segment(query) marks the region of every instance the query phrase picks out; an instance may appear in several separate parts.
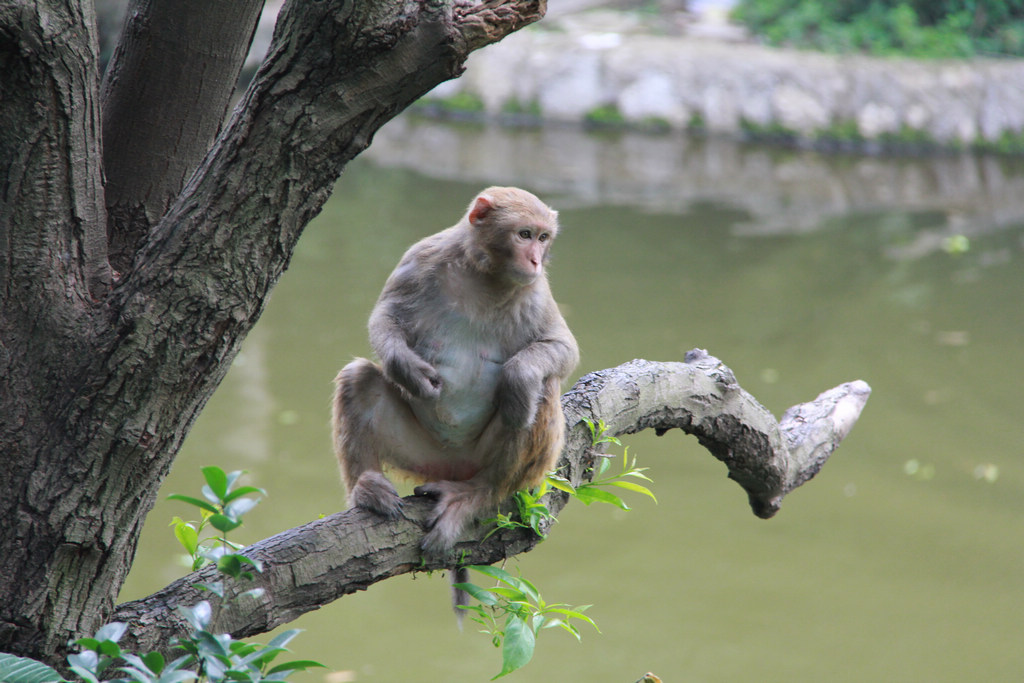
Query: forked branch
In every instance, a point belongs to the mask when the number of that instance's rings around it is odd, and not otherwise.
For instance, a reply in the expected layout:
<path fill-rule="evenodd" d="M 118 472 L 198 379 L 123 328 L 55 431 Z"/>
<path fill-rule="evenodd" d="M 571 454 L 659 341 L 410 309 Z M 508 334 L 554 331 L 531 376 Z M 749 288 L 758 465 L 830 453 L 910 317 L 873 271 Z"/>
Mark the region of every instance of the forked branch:
<path fill-rule="evenodd" d="M 675 427 L 693 435 L 728 467 L 729 475 L 746 490 L 755 514 L 766 519 L 778 511 L 783 496 L 813 477 L 853 426 L 871 393 L 865 381 L 852 381 L 825 392 L 814 400 L 789 409 L 779 422 L 737 383 L 731 369 L 700 349 L 688 352 L 685 363 L 663 363 L 639 360 L 584 376 L 562 399 L 569 430 L 560 468 L 575 485 L 591 477 L 595 451 L 585 420 L 603 420 L 610 434 L 625 434 L 653 428 L 660 434 Z M 390 521 L 363 510 L 348 510 L 281 533 L 248 547 L 245 554 L 261 561 L 265 567 L 254 583 L 265 590 L 261 598 L 249 598 L 221 614 L 217 628 L 240 638 L 263 633 L 338 598 L 398 574 L 444 568 L 444 563 L 425 563 L 419 547 L 430 502 L 413 497 L 407 499 L 402 518 Z M 112 619 L 130 622 L 130 645 L 139 650 L 166 648 L 169 639 L 184 634 L 186 626 L 173 608 L 211 597 L 194 586 L 215 579 L 212 567 L 178 580 L 150 597 L 118 606 Z M 485 539 L 490 529 L 477 524 L 457 548 L 461 563 L 490 564 L 532 548 L 539 540 L 530 530 L 503 530 Z M 548 506 L 555 515 L 567 503 L 568 495 L 554 490 Z M 236 587 L 239 592 L 254 587 L 248 584 Z"/>

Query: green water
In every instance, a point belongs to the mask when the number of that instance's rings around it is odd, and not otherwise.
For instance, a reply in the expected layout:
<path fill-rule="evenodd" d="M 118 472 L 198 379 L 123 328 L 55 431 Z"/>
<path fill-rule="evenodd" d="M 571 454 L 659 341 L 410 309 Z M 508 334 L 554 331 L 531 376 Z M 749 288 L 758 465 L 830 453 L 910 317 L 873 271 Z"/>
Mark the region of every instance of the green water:
<path fill-rule="evenodd" d="M 639 434 L 626 442 L 651 473 L 660 504 L 636 497 L 633 512 L 569 506 L 547 542 L 515 562 L 551 601 L 589 604 L 602 633 L 584 629 L 582 644 L 560 631 L 546 631 L 531 665 L 508 680 L 631 682 L 651 670 L 667 681 L 1018 681 L 1024 678 L 1024 314 L 1024 167 L 1002 160 L 961 157 L 914 161 L 833 157 L 650 137 L 591 138 L 569 130 L 513 133 L 400 123 L 347 171 L 322 215 L 309 227 L 265 314 L 224 383 L 201 417 L 164 488 L 165 493 L 198 491 L 201 464 L 249 470 L 247 482 L 270 490 L 236 538 L 247 543 L 340 509 L 344 501 L 327 435 L 330 379 L 352 356 L 369 354 L 364 322 L 385 278 L 408 244 L 455 221 L 476 190 L 495 182 L 532 188 L 560 211 L 563 227 L 550 268 L 554 291 L 582 347 L 581 374 L 639 357 L 678 361 L 689 348 L 704 347 L 733 367 L 741 383 L 776 414 L 846 380 L 865 379 L 875 390 L 858 425 L 817 478 L 791 495 L 775 520 L 758 521 L 722 466 L 687 436 Z M 295 656 L 322 660 L 339 681 L 482 681 L 498 672 L 501 658 L 485 636 L 455 629 L 443 576 L 394 578 L 301 618 Z M 123 599 L 142 596 L 183 574 L 167 522 L 190 509 L 165 500 L 151 513 Z M 970 238 L 966 253 L 949 254 L 942 240 L 961 233 Z M 326 675 L 315 671 L 292 680 L 319 683 Z"/>

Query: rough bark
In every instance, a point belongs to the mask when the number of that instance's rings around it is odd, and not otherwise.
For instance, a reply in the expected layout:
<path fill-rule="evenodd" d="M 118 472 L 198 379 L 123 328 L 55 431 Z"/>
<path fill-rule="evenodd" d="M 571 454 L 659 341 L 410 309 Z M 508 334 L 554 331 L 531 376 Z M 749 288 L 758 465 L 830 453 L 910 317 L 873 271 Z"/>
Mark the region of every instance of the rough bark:
<path fill-rule="evenodd" d="M 263 0 L 232 0 L 224 3 L 205 0 L 131 0 L 120 39 L 104 77 L 101 94 L 103 118 L 103 161 L 106 178 L 106 204 L 108 208 L 111 262 L 116 271 L 127 270 L 138 245 L 154 222 L 163 215 L 220 130 L 263 5 Z"/>
<path fill-rule="evenodd" d="M 438 83 L 459 74 L 470 51 L 542 16 L 543 1 L 512 0 L 475 5 L 407 0 L 292 2 L 282 12 L 269 56 L 231 118 L 194 170 L 171 172 L 144 206 L 168 206 L 150 229 L 131 233 L 117 280 L 110 278 L 95 22 L 91 0 L 40 0 L 0 5 L 0 325 L 0 446 L 4 467 L 0 495 L 0 650 L 59 662 L 68 639 L 90 632 L 107 619 L 132 559 L 143 519 L 191 424 L 228 369 L 241 341 L 261 314 L 268 293 L 283 272 L 304 226 L 319 211 L 346 163 L 367 146 L 377 128 Z M 201 132 L 189 131 L 182 147 L 192 155 Z M 171 202 L 163 190 L 186 181 Z M 139 116 L 142 127 L 166 124 Z M 203 94 L 204 107 L 218 98 Z M 157 144 L 144 154 L 163 154 Z"/>
<path fill-rule="evenodd" d="M 597 453 L 584 419 L 604 421 L 611 435 L 654 429 L 659 435 L 675 427 L 693 435 L 727 466 L 728 476 L 744 487 L 755 515 L 766 519 L 777 512 L 784 496 L 813 477 L 853 426 L 871 393 L 862 380 L 843 384 L 787 411 L 779 422 L 737 383 L 730 369 L 701 350 L 693 350 L 684 363 L 657 363 L 638 359 L 622 366 L 585 375 L 563 398 L 569 437 L 559 466 L 575 486 L 590 478 Z M 410 496 L 399 520 L 391 521 L 361 510 L 345 511 L 290 530 L 250 546 L 244 553 L 263 562 L 264 570 L 254 583 L 265 591 L 260 599 L 246 599 L 219 612 L 215 628 L 241 638 L 264 632 L 339 598 L 398 574 L 444 568 L 443 562 L 425 562 L 419 547 L 430 502 Z M 211 598 L 194 585 L 215 578 L 211 568 L 186 576 L 150 597 L 118 606 L 113 618 L 130 623 L 130 644 L 140 650 L 165 649 L 172 638 L 185 635 L 187 626 L 174 608 Z M 531 532 L 503 531 L 484 539 L 489 530 L 479 524 L 455 550 L 464 563 L 490 564 L 532 548 L 540 539 Z M 570 498 L 554 490 L 546 502 L 556 516 Z M 254 587 L 248 582 L 230 587 L 236 592 Z"/>

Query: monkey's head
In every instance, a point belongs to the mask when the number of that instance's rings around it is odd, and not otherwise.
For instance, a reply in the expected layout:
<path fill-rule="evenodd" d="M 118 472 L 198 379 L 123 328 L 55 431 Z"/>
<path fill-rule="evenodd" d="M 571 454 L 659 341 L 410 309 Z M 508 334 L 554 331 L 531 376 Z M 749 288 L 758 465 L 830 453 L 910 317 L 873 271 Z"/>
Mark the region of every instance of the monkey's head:
<path fill-rule="evenodd" d="M 550 246 L 558 232 L 557 213 L 533 194 L 515 187 L 491 187 L 480 193 L 472 202 L 466 216 L 472 235 L 474 261 L 483 272 L 499 277 L 519 286 L 529 285 L 542 277 Z"/>

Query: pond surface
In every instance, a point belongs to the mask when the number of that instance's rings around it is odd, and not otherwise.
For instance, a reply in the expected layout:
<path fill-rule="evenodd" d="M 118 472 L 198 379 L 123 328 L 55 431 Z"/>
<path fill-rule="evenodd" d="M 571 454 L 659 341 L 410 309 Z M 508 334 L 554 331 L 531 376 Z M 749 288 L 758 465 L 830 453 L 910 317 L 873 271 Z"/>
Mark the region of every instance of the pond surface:
<path fill-rule="evenodd" d="M 686 350 L 703 346 L 733 368 L 741 384 L 776 414 L 846 380 L 865 379 L 875 390 L 860 421 L 817 478 L 792 494 L 774 520 L 757 520 L 719 462 L 682 433 L 637 435 L 625 441 L 650 473 L 659 504 L 636 496 L 633 512 L 570 505 L 546 543 L 511 564 L 533 580 L 549 601 L 588 605 L 602 632 L 584 629 L 582 644 L 560 630 L 544 632 L 533 663 L 508 680 L 632 682 L 649 670 L 669 681 L 1019 681 L 1024 664 L 1024 305 L 1024 165 L 1003 159 L 953 156 L 919 160 L 847 157 L 641 135 L 589 136 L 574 130 L 507 131 L 453 127 L 401 118 L 380 132 L 371 150 L 350 166 L 321 216 L 310 225 L 268 308 L 187 441 L 163 492 L 197 493 L 203 464 L 248 470 L 247 483 L 268 488 L 268 499 L 249 515 L 236 540 L 247 543 L 341 509 L 344 500 L 329 442 L 328 409 L 332 377 L 351 357 L 370 353 L 364 324 L 385 278 L 409 243 L 455 222 L 474 194 L 488 184 L 522 184 L 559 209 L 563 227 L 550 268 L 553 289 L 583 350 L 578 375 L 634 359 L 681 360 Z M 315 671 L 295 681 L 482 681 L 499 672 L 501 655 L 469 624 L 460 635 L 448 608 L 447 580 L 438 575 L 394 578 L 299 619 L 295 655 L 327 663 L 333 677 Z M 164 499 L 150 515 L 123 599 L 141 597 L 184 573 L 168 521 L 192 510 Z"/>

